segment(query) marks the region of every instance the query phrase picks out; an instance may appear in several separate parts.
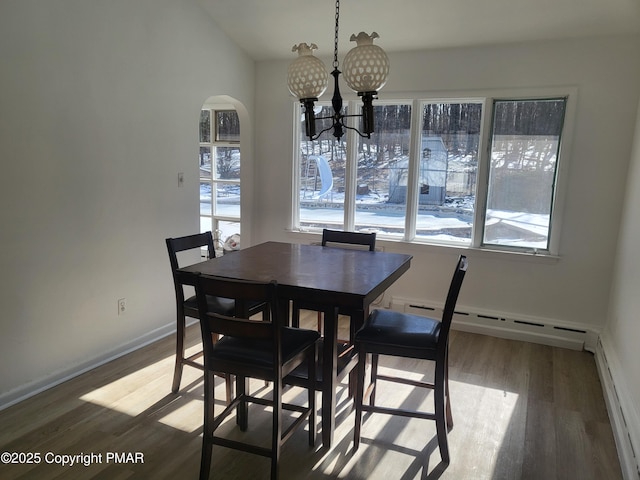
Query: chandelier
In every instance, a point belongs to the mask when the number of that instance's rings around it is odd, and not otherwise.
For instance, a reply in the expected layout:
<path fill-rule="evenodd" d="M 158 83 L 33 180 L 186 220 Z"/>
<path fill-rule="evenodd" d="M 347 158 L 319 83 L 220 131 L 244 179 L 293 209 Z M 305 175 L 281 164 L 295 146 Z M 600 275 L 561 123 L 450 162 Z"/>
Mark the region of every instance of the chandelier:
<path fill-rule="evenodd" d="M 350 40 L 355 41 L 357 46 L 348 52 L 344 59 L 343 66 L 344 72 L 339 71 L 338 51 L 339 13 L 340 0 L 336 0 L 333 70 L 331 74 L 334 78 L 334 90 L 332 100 L 333 116 L 315 117 L 314 104 L 325 91 L 328 85 L 328 75 L 324 65 L 312 52 L 318 47 L 314 44 L 299 43 L 292 48 L 293 53 L 297 51 L 298 56 L 288 67 L 288 86 L 292 95 L 296 96 L 304 107 L 304 114 L 306 129 L 306 135 L 310 140 L 315 140 L 328 130 L 333 130 L 333 136 L 338 139 L 342 137 L 346 128 L 357 132 L 361 137 L 370 138 L 374 130 L 373 98 L 377 98 L 377 92 L 385 85 L 389 69 L 389 60 L 383 49 L 373 44 L 373 40 L 380 37 L 375 31 L 370 36 L 364 32 L 351 36 Z M 343 101 L 339 88 L 339 75 L 343 73 L 346 84 L 362 98 L 362 113 L 358 115 L 343 115 Z M 347 117 L 361 117 L 362 131 L 347 125 L 345 122 Z M 316 134 L 316 120 L 332 119 L 331 125 Z"/>

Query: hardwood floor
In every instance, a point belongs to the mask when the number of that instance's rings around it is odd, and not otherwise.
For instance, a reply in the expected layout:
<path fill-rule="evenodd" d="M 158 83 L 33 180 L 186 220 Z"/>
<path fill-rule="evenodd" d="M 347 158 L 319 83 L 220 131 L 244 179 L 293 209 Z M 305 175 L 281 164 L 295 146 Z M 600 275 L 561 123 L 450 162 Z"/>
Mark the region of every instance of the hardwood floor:
<path fill-rule="evenodd" d="M 360 450 L 352 453 L 353 415 L 345 384 L 339 391 L 335 445 L 329 450 L 308 447 L 306 433 L 301 430 L 283 447 L 281 479 L 459 479 L 568 479 L 595 480 L 623 478 L 592 354 L 454 331 L 450 343 L 450 367 L 452 407 L 455 426 L 449 435 L 451 463 L 448 467 L 441 465 L 433 421 L 376 415 L 365 417 Z M 0 479 L 197 479 L 201 444 L 202 384 L 199 371 L 185 367 L 181 392 L 170 394 L 173 365 L 173 338 L 167 338 L 0 412 L 0 451 L 5 452 L 40 453 L 40 464 L 0 464 Z M 210 479 L 260 479 L 269 477 L 268 459 L 215 447 Z M 431 398 L 409 387 L 383 389 L 383 384 L 377 398 L 391 405 L 401 404 L 431 408 Z M 270 434 L 270 414 L 257 405 L 250 410 L 249 433 L 259 442 L 267 442 Z M 414 378 L 424 378 L 421 361 L 384 359 L 383 369 L 409 371 Z M 198 346 L 198 326 L 189 328 L 188 345 Z M 223 426 L 231 437 L 240 435 L 232 419 Z M 303 392 L 293 388 L 287 392 L 288 398 L 304 399 Z M 263 382 L 255 382 L 251 389 L 271 394 Z M 63 455 L 75 456 L 76 465 L 62 465 Z M 216 397 L 224 400 L 224 385 L 220 379 Z M 304 315 L 303 321 L 314 320 L 315 314 Z M 114 458 L 114 453 L 131 455 Z"/>

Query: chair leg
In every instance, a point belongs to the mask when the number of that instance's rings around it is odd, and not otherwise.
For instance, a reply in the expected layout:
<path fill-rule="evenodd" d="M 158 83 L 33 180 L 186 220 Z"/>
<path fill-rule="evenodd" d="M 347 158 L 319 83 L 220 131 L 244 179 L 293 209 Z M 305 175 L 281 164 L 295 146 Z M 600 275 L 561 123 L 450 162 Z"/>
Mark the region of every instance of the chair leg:
<path fill-rule="evenodd" d="M 214 393 L 214 378 L 212 372 L 205 372 L 204 386 L 205 390 L 204 399 L 203 441 L 202 446 L 200 472 L 199 476 L 200 480 L 207 480 L 209 476 L 212 458 L 212 449 L 213 445 L 212 440 L 213 435 L 214 407 L 215 402 Z"/>
<path fill-rule="evenodd" d="M 352 375 L 353 371 L 349 373 L 348 380 L 348 385 L 347 398 L 351 400 L 354 396 L 357 388 L 357 380 L 353 374 Z"/>
<path fill-rule="evenodd" d="M 203 438 L 203 441 L 201 457 L 201 462 L 199 478 L 201 480 L 208 480 L 209 476 L 210 469 L 212 457 L 212 443 Z"/>
<path fill-rule="evenodd" d="M 282 378 L 276 378 L 273 383 L 273 409 L 272 442 L 271 473 L 271 480 L 276 480 L 278 477 L 279 462 L 282 440 L 282 427 L 281 423 L 282 407 Z"/>
<path fill-rule="evenodd" d="M 243 376 L 236 376 L 236 396 L 241 399 L 236 408 L 236 422 L 242 432 L 246 431 L 248 427 L 248 403 L 245 398 L 249 388 L 249 382 L 247 378 Z"/>
<path fill-rule="evenodd" d="M 177 320 L 176 343 L 175 365 L 171 392 L 177 393 L 180 386 L 183 367 L 184 353 L 185 327 L 185 317 L 178 311 Z"/>
<path fill-rule="evenodd" d="M 291 326 L 294 328 L 299 328 L 300 324 L 300 310 L 295 302 L 294 301 L 292 306 L 291 321 Z"/>
<path fill-rule="evenodd" d="M 445 396 L 445 367 L 441 363 L 443 362 L 436 362 L 434 396 L 435 418 L 438 442 L 438 443 L 443 464 L 449 464 L 450 460 L 448 447 L 446 417 Z"/>
<path fill-rule="evenodd" d="M 232 399 L 233 388 L 232 385 L 232 375 L 228 374 L 225 374 L 224 377 L 225 381 L 226 393 L 226 402 L 228 406 L 231 403 Z"/>
<path fill-rule="evenodd" d="M 369 404 L 373 407 L 375 404 L 375 400 L 377 381 L 377 375 L 379 359 L 379 354 L 372 354 L 371 369 L 371 393 L 369 399 Z"/>
<path fill-rule="evenodd" d="M 454 424 L 453 423 L 451 408 L 450 403 L 449 381 L 448 368 L 448 352 L 447 357 L 445 364 L 445 405 L 446 421 L 449 432 L 453 428 Z"/>
<path fill-rule="evenodd" d="M 361 432 L 363 399 L 364 393 L 364 388 L 366 365 L 366 353 L 362 347 L 358 353 L 358 358 L 356 384 L 355 397 L 354 401 L 355 405 L 355 415 L 354 438 L 354 451 L 359 448 Z"/>
<path fill-rule="evenodd" d="M 316 391 L 314 382 L 310 381 L 308 385 L 308 402 L 310 410 L 309 421 L 309 446 L 315 446 L 316 430 Z M 312 349 L 308 355 L 308 379 L 317 379 L 316 367 L 318 355 L 318 347 L 316 342 L 316 347 Z"/>

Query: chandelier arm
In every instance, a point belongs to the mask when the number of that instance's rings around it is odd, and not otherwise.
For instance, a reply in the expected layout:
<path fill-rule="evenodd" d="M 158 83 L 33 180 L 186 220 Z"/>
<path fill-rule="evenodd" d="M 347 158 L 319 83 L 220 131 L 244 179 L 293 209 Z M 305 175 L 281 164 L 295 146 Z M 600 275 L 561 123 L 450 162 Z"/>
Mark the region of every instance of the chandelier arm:
<path fill-rule="evenodd" d="M 345 128 L 356 132 L 360 137 L 369 139 L 371 138 L 371 134 L 369 133 L 363 133 L 355 127 L 351 127 L 343 123 L 342 122 L 342 126 Z M 359 116 L 361 117 L 363 115 L 348 115 L 351 116 Z"/>
<path fill-rule="evenodd" d="M 315 117 L 315 120 L 326 120 L 333 119 L 343 127 L 347 129 L 355 131 L 360 137 L 365 138 L 371 138 L 370 133 L 363 133 L 358 129 L 354 127 L 350 127 L 342 120 L 346 118 L 358 117 L 362 118 L 364 116 L 361 114 L 351 114 L 349 115 L 340 115 L 336 121 L 336 116 Z M 332 125 L 324 129 L 318 133 L 313 135 L 310 140 L 314 141 L 318 139 L 322 134 L 334 128 L 334 123 Z"/>
<path fill-rule="evenodd" d="M 371 134 L 364 133 L 360 132 L 357 128 L 346 125 L 342 120 L 343 118 L 350 117 L 360 117 L 363 115 L 344 115 L 346 116 L 341 116 L 339 120 L 334 124 L 322 130 L 318 133 L 310 137 L 310 140 L 313 141 L 319 139 L 322 134 L 332 129 L 334 129 L 337 124 L 349 130 L 355 131 L 360 137 L 369 139 L 371 138 Z M 322 119 L 331 119 L 335 117 L 316 117 L 317 120 Z"/>
<path fill-rule="evenodd" d="M 319 139 L 322 134 L 334 128 L 334 125 L 332 125 L 324 129 L 314 136 L 310 136 L 309 139 L 312 141 Z M 326 118 L 334 118 L 332 117 L 323 117 Z"/>

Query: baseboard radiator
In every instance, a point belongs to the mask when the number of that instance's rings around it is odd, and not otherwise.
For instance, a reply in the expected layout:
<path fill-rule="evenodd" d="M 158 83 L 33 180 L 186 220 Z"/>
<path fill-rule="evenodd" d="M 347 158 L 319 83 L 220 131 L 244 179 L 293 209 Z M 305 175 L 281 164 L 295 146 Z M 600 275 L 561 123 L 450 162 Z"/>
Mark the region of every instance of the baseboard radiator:
<path fill-rule="evenodd" d="M 608 350 L 611 354 L 611 349 L 607 347 L 607 342 L 599 338 L 595 354 L 596 364 L 603 389 L 604 396 L 612 427 L 624 480 L 640 480 L 640 419 L 637 415 L 638 411 L 625 387 L 623 382 L 615 381 L 619 367 L 613 360 L 615 355 L 607 355 Z"/>
<path fill-rule="evenodd" d="M 577 350 L 585 350 L 595 353 L 599 332 L 589 326 L 547 319 L 509 314 L 504 312 L 486 311 L 481 311 L 458 304 L 453 318 L 452 329 L 457 330 L 489 335 L 498 337 L 531 342 Z M 399 297 L 392 297 L 387 306 L 393 310 L 441 318 L 443 305 L 418 300 Z"/>

